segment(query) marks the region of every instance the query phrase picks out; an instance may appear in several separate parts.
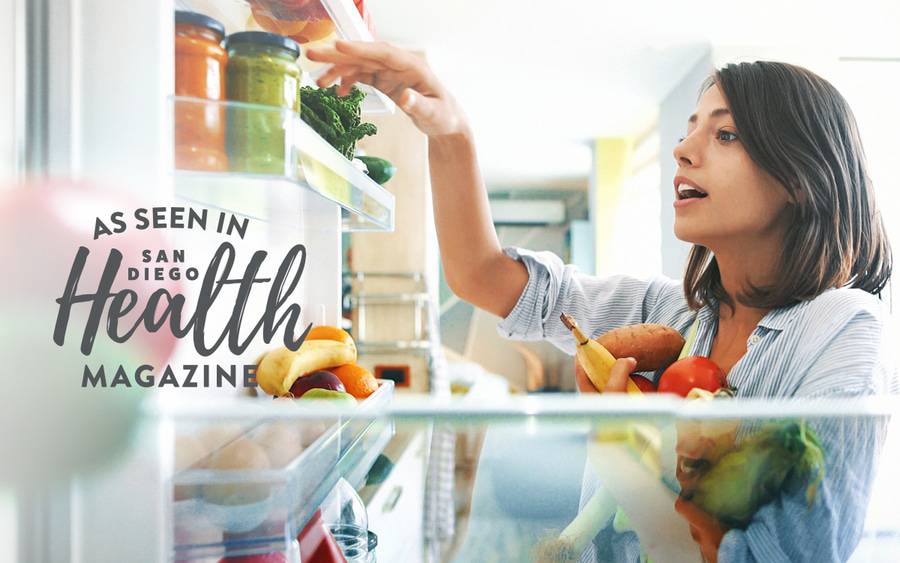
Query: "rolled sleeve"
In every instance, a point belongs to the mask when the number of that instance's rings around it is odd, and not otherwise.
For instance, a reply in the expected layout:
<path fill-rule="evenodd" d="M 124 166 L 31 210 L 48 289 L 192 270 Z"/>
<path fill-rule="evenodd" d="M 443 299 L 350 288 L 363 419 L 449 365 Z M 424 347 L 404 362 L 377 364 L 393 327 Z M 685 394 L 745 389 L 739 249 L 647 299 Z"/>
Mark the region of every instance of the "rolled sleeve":
<path fill-rule="evenodd" d="M 516 247 L 506 247 L 503 253 L 522 262 L 528 271 L 529 279 L 515 306 L 496 328 L 502 337 L 520 340 L 546 340 L 568 354 L 575 354 L 575 344 L 569 332 L 560 320 L 562 312 L 572 316 L 587 335 L 595 337 L 620 326 L 647 322 L 655 309 L 685 309 L 675 302 L 683 302 L 677 282 L 664 278 L 643 280 L 627 276 L 598 277 L 581 273 L 576 266 L 564 264 L 558 256 L 548 251 L 533 251 Z"/>
<path fill-rule="evenodd" d="M 504 253 L 514 259 L 521 261 L 526 267 L 529 276 L 528 281 L 514 308 L 498 325 L 498 330 L 503 337 L 524 340 L 539 340 L 545 338 L 544 323 L 547 317 L 547 307 L 549 296 L 558 295 L 561 281 L 565 275 L 565 266 L 560 258 L 549 251 L 537 252 L 515 247 L 504 248 Z"/>

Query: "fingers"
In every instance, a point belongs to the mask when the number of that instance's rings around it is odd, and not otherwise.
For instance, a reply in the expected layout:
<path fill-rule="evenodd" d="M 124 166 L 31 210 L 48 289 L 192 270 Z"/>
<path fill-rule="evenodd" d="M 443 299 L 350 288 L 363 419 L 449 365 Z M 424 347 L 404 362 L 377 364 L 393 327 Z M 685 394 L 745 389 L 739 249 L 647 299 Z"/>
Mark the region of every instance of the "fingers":
<path fill-rule="evenodd" d="M 359 67 L 348 65 L 335 65 L 330 68 L 315 81 L 319 87 L 324 88 L 328 87 L 340 80 L 345 83 L 349 77 L 360 73 Z"/>
<path fill-rule="evenodd" d="M 621 358 L 616 361 L 611 371 L 610 377 L 603 392 L 626 392 L 628 379 L 630 375 L 636 367 L 637 363 L 636 358 Z"/>
<path fill-rule="evenodd" d="M 339 53 L 351 57 L 377 63 L 397 72 L 406 70 L 415 63 L 415 55 L 384 42 L 354 42 L 339 40 L 335 44 L 335 50 Z"/>
<path fill-rule="evenodd" d="M 345 65 L 361 67 L 365 66 L 373 68 L 383 68 L 383 65 L 378 64 L 374 61 L 352 56 L 338 51 L 332 47 L 318 47 L 314 48 L 309 48 L 306 52 L 306 57 L 312 61 L 336 65 Z"/>
<path fill-rule="evenodd" d="M 342 77 L 341 82 L 336 91 L 339 96 L 345 96 L 350 93 L 355 84 L 359 83 L 371 85 L 375 85 L 375 75 L 372 73 L 359 72 Z"/>
<path fill-rule="evenodd" d="M 599 393 L 584 371 L 580 364 L 575 359 L 576 373 L 576 383 L 579 391 L 583 393 Z"/>
<path fill-rule="evenodd" d="M 432 123 L 440 121 L 438 114 L 438 103 L 435 99 L 424 96 L 410 88 L 406 88 L 400 94 L 399 98 L 396 98 L 401 109 L 413 118 L 416 123 Z"/>
<path fill-rule="evenodd" d="M 637 361 L 633 358 L 623 358 L 617 360 L 611 371 L 610 377 L 605 388 L 601 391 L 605 393 L 612 392 L 626 392 L 626 388 L 629 377 L 636 367 Z M 593 393 L 601 392 L 597 390 L 576 359 L 576 384 L 581 392 Z"/>
<path fill-rule="evenodd" d="M 416 105 L 421 97 L 419 94 L 410 88 L 406 88 L 400 95 L 396 102 L 403 111 L 409 114 L 417 110 Z"/>

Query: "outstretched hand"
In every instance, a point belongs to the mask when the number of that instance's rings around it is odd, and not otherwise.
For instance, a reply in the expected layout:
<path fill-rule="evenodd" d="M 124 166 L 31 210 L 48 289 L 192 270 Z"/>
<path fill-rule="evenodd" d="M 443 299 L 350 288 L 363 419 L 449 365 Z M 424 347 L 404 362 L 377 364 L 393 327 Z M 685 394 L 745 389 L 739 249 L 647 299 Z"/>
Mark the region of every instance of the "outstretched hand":
<path fill-rule="evenodd" d="M 338 40 L 333 47 L 317 47 L 306 50 L 309 60 L 333 65 L 317 80 L 318 87 L 327 87 L 339 81 L 338 95 L 346 95 L 356 82 L 371 85 L 389 97 L 403 111 L 408 114 L 418 128 L 429 136 L 450 135 L 463 132 L 467 129 L 464 117 L 455 100 L 437 78 L 423 57 L 384 42 L 353 42 Z"/>

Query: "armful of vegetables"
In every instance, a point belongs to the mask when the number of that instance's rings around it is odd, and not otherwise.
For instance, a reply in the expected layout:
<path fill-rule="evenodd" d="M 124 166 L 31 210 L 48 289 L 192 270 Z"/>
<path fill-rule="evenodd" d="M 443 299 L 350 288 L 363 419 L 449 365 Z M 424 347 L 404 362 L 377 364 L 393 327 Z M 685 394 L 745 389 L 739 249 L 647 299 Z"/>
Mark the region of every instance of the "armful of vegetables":
<path fill-rule="evenodd" d="M 572 317 L 562 313 L 561 320 L 572 333 L 576 341 L 576 369 L 579 375 L 583 373 L 600 393 L 604 391 L 617 358 L 634 358 L 637 362 L 634 371 L 654 371 L 670 365 L 677 359 L 685 341 L 679 332 L 668 326 L 656 324 L 629 325 L 609 332 L 596 339 L 589 338 L 585 335 Z M 627 392 L 636 394 L 642 390 L 633 378 L 627 385 Z"/>
<path fill-rule="evenodd" d="M 770 422 L 717 458 L 706 460 L 706 468 L 699 471 L 700 475 L 688 481 L 678 476 L 683 485 L 681 499 L 692 503 L 730 528 L 746 528 L 759 508 L 769 503 L 794 486 L 803 486 L 808 505 L 813 505 L 818 487 L 824 477 L 824 455 L 822 447 L 813 429 L 803 420 Z"/>
<path fill-rule="evenodd" d="M 687 397 L 692 390 L 697 388 L 713 392 L 727 387 L 726 374 L 710 359 L 698 356 L 688 356 L 684 338 L 673 328 L 663 325 L 646 323 L 621 327 L 606 333 L 595 339 L 588 338 L 569 315 L 563 314 L 560 319 L 571 330 L 576 342 L 576 379 L 583 390 L 585 380 L 589 380 L 596 391 L 606 393 L 612 371 L 617 359 L 633 357 L 637 363 L 633 371 L 639 372 L 664 370 L 656 385 L 638 374 L 632 374 L 627 382 L 625 391 L 631 394 L 657 391 Z"/>
<path fill-rule="evenodd" d="M 817 488 L 824 475 L 824 453 L 815 432 L 804 420 L 777 421 L 768 423 L 739 443 L 735 443 L 738 426 L 738 420 L 703 420 L 685 419 L 677 423 L 677 448 L 678 461 L 676 474 L 681 490 L 674 509 L 690 524 L 691 533 L 706 561 L 716 562 L 721 539 L 730 528 L 747 528 L 758 510 L 794 486 L 805 486 L 807 500 L 810 505 L 814 502 Z M 709 392 L 694 390 L 691 395 L 702 400 L 711 398 Z"/>

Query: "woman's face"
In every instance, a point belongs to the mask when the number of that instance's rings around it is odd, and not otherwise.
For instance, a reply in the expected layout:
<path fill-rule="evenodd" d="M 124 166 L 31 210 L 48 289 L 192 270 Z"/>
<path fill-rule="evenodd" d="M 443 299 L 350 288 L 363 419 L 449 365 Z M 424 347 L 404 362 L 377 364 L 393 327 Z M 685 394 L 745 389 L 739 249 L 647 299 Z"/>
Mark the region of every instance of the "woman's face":
<path fill-rule="evenodd" d="M 690 117 L 686 136 L 676 147 L 673 153 L 678 165 L 674 181 L 675 197 L 675 236 L 681 240 L 708 247 L 715 252 L 717 248 L 752 243 L 781 236 L 788 220 L 789 197 L 783 186 L 753 162 L 742 144 L 726 101 L 717 85 L 713 85 L 704 92 L 698 103 L 695 114 Z"/>

